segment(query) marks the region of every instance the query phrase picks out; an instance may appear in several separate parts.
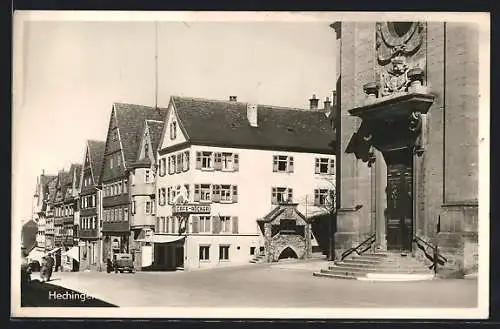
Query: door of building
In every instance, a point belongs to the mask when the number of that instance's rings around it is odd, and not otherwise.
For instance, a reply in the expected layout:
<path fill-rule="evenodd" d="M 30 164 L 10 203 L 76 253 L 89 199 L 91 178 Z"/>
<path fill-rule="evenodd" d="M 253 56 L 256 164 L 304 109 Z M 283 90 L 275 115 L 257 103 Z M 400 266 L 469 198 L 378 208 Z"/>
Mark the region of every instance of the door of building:
<path fill-rule="evenodd" d="M 183 267 L 184 267 L 184 246 L 182 245 L 177 245 L 176 248 L 176 268 Z"/>
<path fill-rule="evenodd" d="M 386 221 L 387 249 L 397 251 L 411 251 L 412 246 L 413 228 L 413 190 L 412 186 L 413 176 L 412 155 L 408 148 L 402 150 L 392 151 L 384 155 L 387 162 L 387 204 Z"/>

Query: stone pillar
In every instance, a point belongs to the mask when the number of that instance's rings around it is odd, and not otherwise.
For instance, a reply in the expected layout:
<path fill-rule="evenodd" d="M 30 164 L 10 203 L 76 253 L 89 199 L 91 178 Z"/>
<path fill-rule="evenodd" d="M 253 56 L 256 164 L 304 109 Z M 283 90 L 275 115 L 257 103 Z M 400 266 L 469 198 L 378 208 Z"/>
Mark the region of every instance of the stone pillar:
<path fill-rule="evenodd" d="M 305 237 L 304 235 L 305 241 L 305 257 L 303 258 L 311 258 L 312 254 L 311 234 L 311 224 L 307 223 L 306 222 L 305 229 Z"/>
<path fill-rule="evenodd" d="M 478 53 L 478 28 L 472 24 L 451 22 L 445 24 L 445 64 L 444 135 L 444 201 L 439 226 L 438 241 L 441 250 L 450 260 L 443 269 L 443 273 L 450 272 L 458 276 L 477 268 L 477 237 L 478 228 L 477 224 L 478 198 L 478 114 L 479 110 L 478 69 L 479 60 Z"/>
<path fill-rule="evenodd" d="M 265 223 L 264 226 L 264 232 L 265 246 L 264 244 L 265 250 L 266 262 L 270 263 L 272 260 L 271 240 L 271 224 L 269 223 Z"/>
<path fill-rule="evenodd" d="M 340 61 L 341 86 L 340 95 L 340 114 L 336 120 L 340 120 L 340 132 L 338 140 L 339 148 L 337 162 L 340 166 L 339 185 L 340 200 L 337 217 L 337 230 L 335 234 L 335 255 L 337 259 L 343 251 L 358 244 L 372 234 L 371 211 L 371 185 L 370 168 L 353 154 L 345 152 L 353 135 L 359 128 L 361 120 L 350 115 L 348 111 L 356 107 L 364 105 L 365 97 L 363 85 L 374 80 L 375 76 L 375 22 L 342 22 Z"/>
<path fill-rule="evenodd" d="M 387 166 L 383 154 L 379 151 L 375 149 L 375 154 L 376 160 L 374 164 L 375 166 L 376 206 L 375 204 L 376 212 L 376 241 L 377 249 L 382 250 L 387 250 L 386 231 L 386 218 L 385 214 L 387 206 L 387 196 L 386 192 L 387 184 Z"/>

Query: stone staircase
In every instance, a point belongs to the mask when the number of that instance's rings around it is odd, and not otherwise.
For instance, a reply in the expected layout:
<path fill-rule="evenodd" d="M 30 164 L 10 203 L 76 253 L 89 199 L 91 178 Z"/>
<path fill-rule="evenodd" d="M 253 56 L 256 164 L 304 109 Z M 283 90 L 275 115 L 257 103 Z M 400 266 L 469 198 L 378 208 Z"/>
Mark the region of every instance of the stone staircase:
<path fill-rule="evenodd" d="M 314 272 L 312 276 L 342 279 L 360 280 L 369 281 L 414 281 L 429 280 L 434 278 L 434 272 L 428 268 L 425 264 L 419 261 L 410 255 L 388 252 L 380 252 L 376 253 L 366 253 L 359 256 L 350 256 L 342 261 L 335 261 L 329 265 L 327 269 L 322 269 L 318 272 Z"/>
<path fill-rule="evenodd" d="M 263 253 L 259 253 L 250 260 L 250 263 L 261 263 L 265 261 L 265 254 Z"/>

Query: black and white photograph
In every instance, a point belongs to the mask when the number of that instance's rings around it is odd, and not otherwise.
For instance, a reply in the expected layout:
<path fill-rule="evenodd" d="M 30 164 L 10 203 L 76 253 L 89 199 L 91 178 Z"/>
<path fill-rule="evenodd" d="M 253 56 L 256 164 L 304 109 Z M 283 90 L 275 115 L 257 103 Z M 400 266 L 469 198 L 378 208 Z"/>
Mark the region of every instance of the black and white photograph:
<path fill-rule="evenodd" d="M 388 318 L 485 319 L 489 313 L 489 147 L 490 13 L 278 12 L 99 12 L 15 11 L 13 18 L 13 39 L 11 317 L 138 318 Z"/>

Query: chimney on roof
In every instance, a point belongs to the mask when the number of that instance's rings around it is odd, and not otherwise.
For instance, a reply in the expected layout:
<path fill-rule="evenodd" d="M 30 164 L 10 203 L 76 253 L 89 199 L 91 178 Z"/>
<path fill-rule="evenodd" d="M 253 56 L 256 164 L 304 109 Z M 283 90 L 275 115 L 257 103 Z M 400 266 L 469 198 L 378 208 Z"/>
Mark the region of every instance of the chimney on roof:
<path fill-rule="evenodd" d="M 257 104 L 252 103 L 248 103 L 247 106 L 247 118 L 251 127 L 258 127 L 258 108 Z"/>
<path fill-rule="evenodd" d="M 326 97 L 325 101 L 324 102 L 324 109 L 325 113 L 327 113 L 331 112 L 331 105 L 332 103 L 329 98 L 330 97 Z"/>
<path fill-rule="evenodd" d="M 310 109 L 313 110 L 317 110 L 318 108 L 319 99 L 317 98 L 315 94 L 313 94 L 311 99 L 309 99 L 310 103 Z"/>
<path fill-rule="evenodd" d="M 229 96 L 229 101 L 234 102 L 238 101 L 237 100 L 237 96 Z"/>

